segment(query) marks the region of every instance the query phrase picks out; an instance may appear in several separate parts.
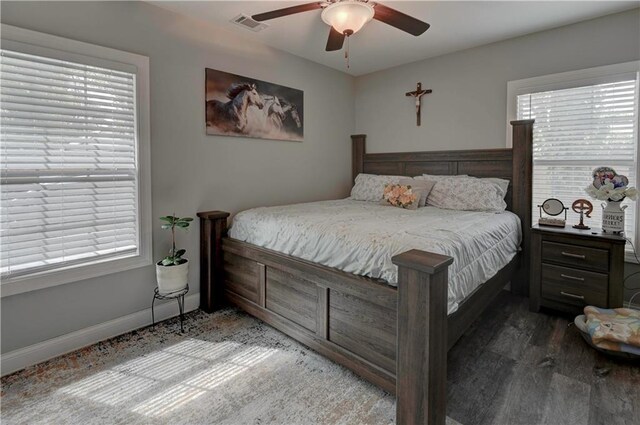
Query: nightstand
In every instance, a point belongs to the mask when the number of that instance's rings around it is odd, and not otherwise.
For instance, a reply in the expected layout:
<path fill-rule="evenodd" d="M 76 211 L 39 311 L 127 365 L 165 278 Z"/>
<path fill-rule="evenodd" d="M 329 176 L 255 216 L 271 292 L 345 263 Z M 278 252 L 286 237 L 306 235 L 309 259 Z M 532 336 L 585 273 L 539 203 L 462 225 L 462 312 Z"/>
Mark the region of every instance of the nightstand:
<path fill-rule="evenodd" d="M 623 307 L 623 279 L 625 238 L 611 233 L 602 233 L 600 229 L 580 230 L 571 227 L 559 228 L 534 225 L 531 234 L 531 248 L 530 307 L 532 311 L 538 311 L 541 306 L 572 313 L 579 313 L 587 305 L 608 308 Z"/>

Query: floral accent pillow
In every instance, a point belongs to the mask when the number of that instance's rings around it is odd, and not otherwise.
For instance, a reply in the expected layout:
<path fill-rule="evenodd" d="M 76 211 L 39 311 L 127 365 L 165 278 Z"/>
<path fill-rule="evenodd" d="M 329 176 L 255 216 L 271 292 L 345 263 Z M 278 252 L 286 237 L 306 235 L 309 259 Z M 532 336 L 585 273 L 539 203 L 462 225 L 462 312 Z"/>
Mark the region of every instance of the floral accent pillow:
<path fill-rule="evenodd" d="M 421 195 L 421 191 L 417 189 L 413 189 L 411 185 L 393 184 L 389 184 L 385 186 L 383 193 L 383 200 L 381 201 L 383 204 L 411 210 L 416 210 L 418 207 Z"/>
<path fill-rule="evenodd" d="M 428 197 L 426 204 L 440 208 L 456 210 L 477 211 L 491 211 L 500 212 L 506 210 L 506 203 L 501 189 L 494 183 L 480 179 L 470 178 L 463 179 L 459 178 L 445 178 L 440 180 L 435 184 Z"/>
<path fill-rule="evenodd" d="M 404 178 L 399 180 L 398 184 L 403 185 L 407 185 L 411 186 L 414 191 L 419 190 L 421 195 L 419 201 L 418 208 L 426 206 L 427 197 L 430 192 L 435 184 L 435 181 L 431 181 L 414 178 Z"/>
<path fill-rule="evenodd" d="M 356 177 L 354 186 L 351 191 L 351 198 L 354 200 L 378 202 L 382 199 L 385 186 L 389 184 L 398 184 L 401 179 L 406 178 L 402 176 L 392 176 L 365 174 L 361 173 Z"/>

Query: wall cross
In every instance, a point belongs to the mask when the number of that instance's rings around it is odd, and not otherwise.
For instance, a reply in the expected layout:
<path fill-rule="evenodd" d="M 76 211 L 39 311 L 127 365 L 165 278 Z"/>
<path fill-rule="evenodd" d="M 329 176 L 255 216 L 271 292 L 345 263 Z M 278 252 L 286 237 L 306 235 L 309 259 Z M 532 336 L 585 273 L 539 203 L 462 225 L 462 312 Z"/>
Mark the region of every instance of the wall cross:
<path fill-rule="evenodd" d="M 415 99 L 416 112 L 417 126 L 421 126 L 421 99 L 423 95 L 427 94 L 432 93 L 432 89 L 423 90 L 421 82 L 417 82 L 417 87 L 415 91 L 407 92 L 406 96 L 414 97 Z"/>

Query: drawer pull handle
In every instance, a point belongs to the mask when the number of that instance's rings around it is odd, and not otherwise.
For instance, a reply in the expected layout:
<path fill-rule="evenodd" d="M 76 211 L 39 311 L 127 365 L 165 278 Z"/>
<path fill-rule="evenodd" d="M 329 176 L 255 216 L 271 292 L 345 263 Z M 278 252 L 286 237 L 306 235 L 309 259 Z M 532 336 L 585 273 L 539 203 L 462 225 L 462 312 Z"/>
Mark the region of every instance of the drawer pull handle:
<path fill-rule="evenodd" d="M 582 295 L 580 295 L 569 293 L 562 291 L 561 290 L 561 295 L 568 297 L 577 299 L 584 300 L 585 297 Z"/>
<path fill-rule="evenodd" d="M 585 255 L 577 254 L 566 252 L 561 252 L 562 255 L 568 257 L 579 259 L 586 259 L 586 257 Z"/>
<path fill-rule="evenodd" d="M 583 281 L 586 279 L 582 277 L 570 276 L 572 275 L 561 274 L 560 276 L 566 279 L 574 280 L 579 281 Z"/>

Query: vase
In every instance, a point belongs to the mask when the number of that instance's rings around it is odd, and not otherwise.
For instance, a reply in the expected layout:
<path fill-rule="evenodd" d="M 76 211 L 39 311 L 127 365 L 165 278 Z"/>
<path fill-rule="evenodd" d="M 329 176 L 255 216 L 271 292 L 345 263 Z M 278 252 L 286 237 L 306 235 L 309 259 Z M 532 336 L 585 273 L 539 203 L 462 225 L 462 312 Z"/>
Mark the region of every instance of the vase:
<path fill-rule="evenodd" d="M 603 211 L 602 220 L 602 230 L 605 232 L 610 232 L 616 234 L 624 233 L 625 223 L 625 210 L 627 205 L 621 207 L 621 201 L 610 201 L 602 204 Z"/>

